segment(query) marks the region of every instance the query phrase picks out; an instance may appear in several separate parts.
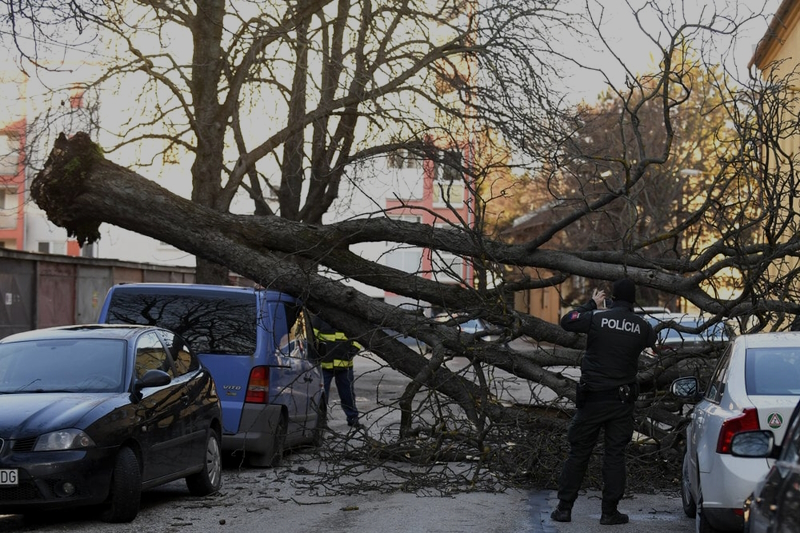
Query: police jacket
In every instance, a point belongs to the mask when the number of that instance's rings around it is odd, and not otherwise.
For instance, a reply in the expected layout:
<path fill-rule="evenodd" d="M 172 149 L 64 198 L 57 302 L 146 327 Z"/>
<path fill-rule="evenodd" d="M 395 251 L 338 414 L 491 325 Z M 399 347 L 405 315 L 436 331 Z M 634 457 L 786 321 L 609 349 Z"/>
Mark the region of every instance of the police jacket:
<path fill-rule="evenodd" d="M 560 323 L 565 330 L 587 334 L 587 346 L 581 365 L 581 383 L 590 391 L 600 391 L 635 383 L 638 369 L 638 358 L 643 350 L 655 344 L 656 336 L 652 327 L 645 319 L 633 312 L 633 304 L 618 300 L 614 301 L 610 309 L 598 310 L 595 301 L 591 300 L 586 304 L 562 316 Z"/>

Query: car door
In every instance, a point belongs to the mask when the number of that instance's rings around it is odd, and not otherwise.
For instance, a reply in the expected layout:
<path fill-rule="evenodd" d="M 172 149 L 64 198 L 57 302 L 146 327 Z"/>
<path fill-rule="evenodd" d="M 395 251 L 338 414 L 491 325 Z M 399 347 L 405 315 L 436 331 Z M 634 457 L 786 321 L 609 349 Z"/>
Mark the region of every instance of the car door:
<path fill-rule="evenodd" d="M 312 414 L 309 388 L 314 379 L 314 367 L 309 357 L 307 340 L 301 307 L 294 302 L 281 301 L 274 304 L 272 330 L 277 348 L 276 355 L 277 365 L 273 367 L 270 382 L 270 395 L 275 397 L 275 402 L 284 405 L 288 416 L 287 443 L 292 444 L 303 441 L 311 433 L 310 421 L 316 414 Z"/>
<path fill-rule="evenodd" d="M 707 473 L 712 463 L 711 455 L 716 453 L 716 437 L 719 433 L 722 422 L 727 416 L 726 407 L 720 404 L 724 393 L 732 357 L 733 345 L 730 345 L 718 362 L 702 400 L 695 407 L 690 416 L 691 421 L 687 436 L 687 456 L 689 463 L 688 474 L 696 497 L 697 488 L 699 484 L 698 474 L 702 471 Z"/>
<path fill-rule="evenodd" d="M 174 437 L 177 441 L 173 445 L 183 450 L 182 458 L 191 460 L 189 465 L 204 461 L 206 437 L 207 431 L 210 425 L 211 413 L 211 408 L 207 399 L 212 392 L 209 388 L 213 387 L 209 373 L 202 371 L 198 360 L 192 352 L 183 338 L 167 330 L 158 331 L 174 368 L 173 385 L 180 389 L 180 412 L 178 416 Z"/>
<path fill-rule="evenodd" d="M 185 467 L 189 462 L 180 447 L 181 427 L 180 419 L 183 409 L 184 388 L 181 383 L 174 380 L 175 373 L 165 348 L 155 330 L 151 330 L 136 338 L 134 376 L 138 380 L 149 370 L 163 370 L 173 378 L 169 384 L 159 387 L 146 387 L 141 390 L 141 399 L 137 405 L 137 415 L 140 420 L 140 441 L 142 445 L 143 465 L 143 481 L 158 479 Z"/>

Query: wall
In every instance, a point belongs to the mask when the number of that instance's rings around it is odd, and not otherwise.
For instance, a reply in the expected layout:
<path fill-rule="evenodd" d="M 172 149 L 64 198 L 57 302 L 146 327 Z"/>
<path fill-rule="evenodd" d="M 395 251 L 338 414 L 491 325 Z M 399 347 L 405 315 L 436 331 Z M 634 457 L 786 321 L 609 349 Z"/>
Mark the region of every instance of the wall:
<path fill-rule="evenodd" d="M 195 279 L 194 269 L 187 267 L 173 267 L 123 261 L 42 254 L 0 249 L 0 338 L 22 331 L 54 326 L 92 323 L 96 321 L 106 294 L 113 284 L 135 282 L 162 282 L 193 283 Z"/>

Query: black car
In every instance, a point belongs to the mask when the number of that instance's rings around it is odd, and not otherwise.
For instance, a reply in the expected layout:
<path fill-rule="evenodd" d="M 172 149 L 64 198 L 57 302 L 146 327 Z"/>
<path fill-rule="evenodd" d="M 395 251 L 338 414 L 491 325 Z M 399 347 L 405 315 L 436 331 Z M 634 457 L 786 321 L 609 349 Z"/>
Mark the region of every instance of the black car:
<path fill-rule="evenodd" d="M 213 379 L 181 338 L 170 331 L 156 327 L 83 325 L 36 330 L 0 339 L 0 514 L 23 513 L 97 504 L 102 519 L 111 522 L 129 522 L 138 514 L 141 491 L 183 477 L 192 495 L 208 495 L 221 487 L 221 457 L 220 450 L 221 410 Z"/>
<path fill-rule="evenodd" d="M 800 531 L 800 403 L 792 415 L 781 445 L 776 445 L 772 432 L 768 430 L 739 433 L 732 438 L 731 448 L 733 455 L 747 457 L 764 457 L 776 460 L 764 478 L 756 487 L 753 493 L 744 503 L 744 531 L 750 533 L 795 533 Z"/>

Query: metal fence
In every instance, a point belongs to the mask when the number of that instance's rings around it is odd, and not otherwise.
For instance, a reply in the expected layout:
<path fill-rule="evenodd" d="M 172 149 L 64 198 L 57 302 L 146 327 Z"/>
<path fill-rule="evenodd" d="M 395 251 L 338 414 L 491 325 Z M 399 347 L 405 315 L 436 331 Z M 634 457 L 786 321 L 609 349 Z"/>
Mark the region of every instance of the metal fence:
<path fill-rule="evenodd" d="M 195 279 L 195 269 L 190 267 L 174 267 L 118 261 L 114 260 L 31 253 L 4 249 L 0 249 L 0 329 L 0 338 L 19 332 L 52 326 L 95 323 L 107 292 L 114 284 L 136 282 L 166 282 L 193 283 Z"/>

